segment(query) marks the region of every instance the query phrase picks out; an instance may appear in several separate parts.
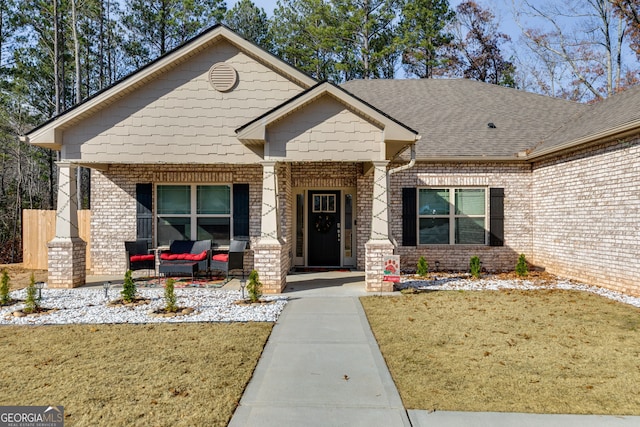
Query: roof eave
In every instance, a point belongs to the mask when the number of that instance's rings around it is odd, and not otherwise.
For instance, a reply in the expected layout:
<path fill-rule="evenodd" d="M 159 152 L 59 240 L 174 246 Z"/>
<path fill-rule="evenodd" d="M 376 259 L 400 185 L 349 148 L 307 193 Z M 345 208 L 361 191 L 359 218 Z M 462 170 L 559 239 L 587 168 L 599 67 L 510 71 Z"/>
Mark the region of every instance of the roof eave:
<path fill-rule="evenodd" d="M 623 124 L 607 130 L 569 141 L 565 143 L 550 147 L 534 151 L 526 156 L 526 160 L 531 161 L 538 160 L 541 158 L 560 153 L 560 152 L 569 151 L 579 147 L 584 146 L 617 138 L 624 138 L 640 132 L 640 120 L 634 120 L 634 121 Z"/>
<path fill-rule="evenodd" d="M 440 156 L 418 157 L 415 161 L 425 163 L 469 163 L 492 162 L 524 162 L 524 159 L 520 158 L 515 155 L 511 156 Z"/>

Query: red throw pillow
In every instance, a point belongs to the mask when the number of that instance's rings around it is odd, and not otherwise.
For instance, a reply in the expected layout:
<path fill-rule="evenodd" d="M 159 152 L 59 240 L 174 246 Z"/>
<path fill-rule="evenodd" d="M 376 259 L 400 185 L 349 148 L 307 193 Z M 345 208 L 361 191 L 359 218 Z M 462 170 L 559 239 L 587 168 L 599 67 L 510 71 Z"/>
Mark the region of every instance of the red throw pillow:
<path fill-rule="evenodd" d="M 150 255 L 134 255 L 130 257 L 130 262 L 136 262 L 147 261 L 151 261 L 155 259 L 155 256 L 152 254 L 148 254 Z"/>
<path fill-rule="evenodd" d="M 212 259 L 215 261 L 228 262 L 229 256 L 228 254 L 217 254 L 212 257 Z"/>

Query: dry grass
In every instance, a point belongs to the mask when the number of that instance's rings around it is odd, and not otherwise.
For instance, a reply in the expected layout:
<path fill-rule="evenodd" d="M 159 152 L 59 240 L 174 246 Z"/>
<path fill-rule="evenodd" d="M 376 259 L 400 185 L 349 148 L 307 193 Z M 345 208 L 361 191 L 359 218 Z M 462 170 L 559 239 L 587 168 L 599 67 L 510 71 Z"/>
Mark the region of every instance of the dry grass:
<path fill-rule="evenodd" d="M 232 324 L 83 325 L 23 327 L 0 326 L 0 352 L 2 356 L 0 382 L 0 405 L 64 405 L 66 426 L 226 426 L 253 371 L 272 328 L 271 324 L 250 323 Z"/>
<path fill-rule="evenodd" d="M 592 294 L 559 290 L 511 291 L 439 291 L 399 297 L 364 297 L 362 302 L 380 347 L 407 408 L 467 411 L 640 415 L 640 309 L 615 302 Z"/>
<path fill-rule="evenodd" d="M 10 285 L 11 289 L 19 289 L 27 287 L 30 282 L 30 277 L 32 273 L 36 282 L 39 281 L 47 282 L 47 270 L 38 270 L 26 269 L 19 263 L 17 264 L 0 264 L 0 273 L 4 270 L 6 270 L 10 278 Z"/>

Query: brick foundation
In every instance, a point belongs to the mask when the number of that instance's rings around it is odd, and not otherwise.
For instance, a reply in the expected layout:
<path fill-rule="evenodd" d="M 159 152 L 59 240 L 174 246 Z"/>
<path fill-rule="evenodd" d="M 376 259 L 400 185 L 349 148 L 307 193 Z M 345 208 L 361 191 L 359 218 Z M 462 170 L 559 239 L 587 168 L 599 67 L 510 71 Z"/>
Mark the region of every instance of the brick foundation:
<path fill-rule="evenodd" d="M 383 258 L 388 255 L 393 255 L 394 251 L 394 246 L 388 241 L 370 241 L 365 244 L 365 258 L 366 262 L 365 277 L 365 290 L 368 292 L 374 292 L 387 291 L 389 282 L 383 281 L 384 275 L 384 271 Z M 390 290 L 392 290 L 393 286 L 392 284 Z"/>
<path fill-rule="evenodd" d="M 286 285 L 286 277 L 289 267 L 288 256 L 283 245 L 278 242 L 259 242 L 254 247 L 254 267 L 258 273 L 259 279 L 263 286 L 262 289 L 263 293 L 270 294 L 281 293 L 284 289 Z"/>
<path fill-rule="evenodd" d="M 86 242 L 79 238 L 72 238 L 68 239 L 56 238 L 48 243 L 48 279 L 47 286 L 51 288 L 72 288 L 84 285 L 86 281 Z"/>

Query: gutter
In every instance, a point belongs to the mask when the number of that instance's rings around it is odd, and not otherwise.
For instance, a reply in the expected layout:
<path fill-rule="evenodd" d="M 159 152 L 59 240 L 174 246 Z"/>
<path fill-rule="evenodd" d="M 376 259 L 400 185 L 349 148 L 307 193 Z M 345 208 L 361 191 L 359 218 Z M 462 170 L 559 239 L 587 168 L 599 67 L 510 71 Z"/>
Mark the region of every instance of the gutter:
<path fill-rule="evenodd" d="M 416 161 L 416 149 L 415 144 L 421 137 L 420 135 L 416 135 L 416 141 L 410 147 L 410 160 L 407 164 L 394 168 L 388 170 L 386 179 L 387 189 L 387 209 L 388 215 L 391 210 L 391 206 L 389 194 L 390 182 L 390 178 L 392 174 L 406 170 L 411 168 L 415 165 Z M 388 235 L 390 240 L 394 247 L 394 252 L 397 252 L 398 246 L 398 242 L 393 236 L 391 226 L 391 221 L 388 220 Z"/>

